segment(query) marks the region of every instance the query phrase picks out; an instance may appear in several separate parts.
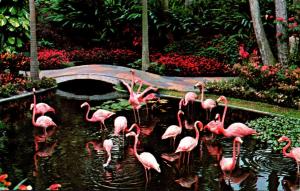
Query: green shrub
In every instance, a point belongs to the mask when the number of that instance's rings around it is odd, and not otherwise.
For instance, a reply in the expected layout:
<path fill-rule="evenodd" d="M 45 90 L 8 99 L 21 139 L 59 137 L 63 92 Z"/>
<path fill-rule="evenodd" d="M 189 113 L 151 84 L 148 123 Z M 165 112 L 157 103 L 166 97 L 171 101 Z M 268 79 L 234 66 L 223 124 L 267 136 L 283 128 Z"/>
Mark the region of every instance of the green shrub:
<path fill-rule="evenodd" d="M 300 145 L 300 119 L 284 117 L 263 117 L 247 122 L 247 123 L 250 127 L 256 129 L 259 133 L 260 134 L 255 137 L 265 142 L 274 150 L 279 150 L 283 148 L 281 147 L 287 143 L 285 143 L 279 144 L 277 141 L 280 137 L 284 135 L 290 138 L 292 142 L 292 146 L 295 147 L 299 147 Z"/>
<path fill-rule="evenodd" d="M 3 97 L 8 97 L 12 95 L 16 95 L 18 90 L 18 84 L 15 84 L 9 83 L 5 85 L 2 85 L 1 89 L 0 87 L 0 96 Z"/>
<path fill-rule="evenodd" d="M 54 78 L 50 78 L 42 77 L 42 78 L 40 82 L 40 88 L 48 88 L 55 87 L 57 84 L 55 79 Z"/>

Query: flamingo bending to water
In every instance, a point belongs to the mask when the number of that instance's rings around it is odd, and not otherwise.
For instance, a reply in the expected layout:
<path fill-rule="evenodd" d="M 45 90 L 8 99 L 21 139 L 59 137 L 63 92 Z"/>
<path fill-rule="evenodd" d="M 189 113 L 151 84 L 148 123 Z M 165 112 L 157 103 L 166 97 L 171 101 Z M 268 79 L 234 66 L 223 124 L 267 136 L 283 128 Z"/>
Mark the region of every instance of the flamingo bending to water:
<path fill-rule="evenodd" d="M 184 97 L 184 98 L 180 100 L 179 105 L 179 109 L 181 109 L 183 105 L 184 106 L 188 106 L 188 105 L 190 102 L 193 108 L 193 104 L 197 98 L 197 94 L 193 92 L 187 92 Z M 189 106 L 188 109 L 189 111 Z"/>
<path fill-rule="evenodd" d="M 238 122 L 232 124 L 227 127 L 229 128 L 224 129 L 224 124 L 226 112 L 227 112 L 228 102 L 225 96 L 220 96 L 217 100 L 217 102 L 223 101 L 225 105 L 224 108 L 221 125 L 218 122 L 218 125 L 216 125 L 216 129 L 215 130 L 217 134 L 222 134 L 226 137 L 244 137 L 249 135 L 253 135 L 257 134 L 256 130 L 253 129 L 242 123 Z"/>
<path fill-rule="evenodd" d="M 177 118 L 179 126 L 175 125 L 172 125 L 167 128 L 165 132 L 162 136 L 161 139 L 166 139 L 172 137 L 173 139 L 173 146 L 175 149 L 175 144 L 176 136 L 180 134 L 181 134 L 182 130 L 182 126 L 181 117 L 184 113 L 183 111 L 179 110 L 177 114 Z"/>
<path fill-rule="evenodd" d="M 187 136 L 180 140 L 180 142 L 175 152 L 175 153 L 182 152 L 187 152 L 188 154 L 188 164 L 189 162 L 190 151 L 191 151 L 197 146 L 199 138 L 199 131 L 198 129 L 199 127 L 201 132 L 203 128 L 203 125 L 201 121 L 196 121 L 194 125 L 194 128 L 196 133 L 196 137 Z"/>
<path fill-rule="evenodd" d="M 99 109 L 94 112 L 91 118 L 88 118 L 88 117 L 90 110 L 90 105 L 86 102 L 85 102 L 81 105 L 81 109 L 82 108 L 86 106 L 88 107 L 87 113 L 86 114 L 85 119 L 90 122 L 100 122 L 100 128 L 102 124 L 103 126 L 104 124 L 105 129 L 106 127 L 105 123 L 104 123 L 106 119 L 110 118 L 110 117 L 116 113 L 102 109 Z"/>
<path fill-rule="evenodd" d="M 145 170 L 146 177 L 146 181 L 148 184 L 148 170 L 152 169 L 151 168 L 156 170 L 156 171 L 160 173 L 161 171 L 160 166 L 156 159 L 151 153 L 147 152 L 145 152 L 138 154 L 137 151 L 138 135 L 134 132 L 132 131 L 128 133 L 127 132 L 126 137 L 130 136 L 134 136 L 135 137 L 134 148 L 134 153 L 136 157 L 141 163 L 143 166 Z M 149 177 L 151 180 L 150 174 Z"/>
<path fill-rule="evenodd" d="M 36 114 L 46 115 L 45 114 L 45 113 L 50 112 L 51 112 L 55 113 L 55 109 L 48 105 L 49 104 L 43 103 L 37 103 L 36 106 Z M 32 110 L 34 106 L 33 102 L 30 106 L 30 110 Z"/>
<path fill-rule="evenodd" d="M 210 116 L 212 109 L 216 107 L 217 105 L 216 101 L 212 99 L 205 99 L 204 101 L 204 88 L 205 84 L 203 82 L 199 82 L 195 84 L 195 87 L 198 87 L 201 93 L 201 104 L 202 108 L 206 110 L 206 115 L 207 121 L 210 117 Z M 207 115 L 207 111 L 209 111 L 209 115 Z"/>
<path fill-rule="evenodd" d="M 104 147 L 108 155 L 108 158 L 106 163 L 104 165 L 103 163 L 103 167 L 107 167 L 109 164 L 111 160 L 111 152 L 113 145 L 113 143 L 111 139 L 105 139 L 103 143 L 103 147 Z"/>
<path fill-rule="evenodd" d="M 292 148 L 291 149 L 289 153 L 287 153 L 287 149 L 289 148 L 291 144 L 291 140 L 287 137 L 285 136 L 283 136 L 278 139 L 278 142 L 288 142 L 287 145 L 282 148 L 283 155 L 287 157 L 292 158 L 296 161 L 297 165 L 297 173 L 299 174 L 300 157 L 300 147 Z"/>
<path fill-rule="evenodd" d="M 35 88 L 33 88 L 34 102 L 33 108 L 32 123 L 35 127 L 42 127 L 44 131 L 44 136 L 47 137 L 47 131 L 46 129 L 51 126 L 57 127 L 57 126 L 50 117 L 46 116 L 39 116 L 36 120 L 35 122 L 36 108 L 36 103 Z"/>
<path fill-rule="evenodd" d="M 234 169 L 236 164 L 236 157 L 239 155 L 240 149 L 240 144 L 244 143 L 243 142 L 241 138 L 239 137 L 235 137 L 235 139 L 233 141 L 233 153 L 231 158 L 226 158 L 223 156 L 220 162 L 220 166 L 223 172 L 230 171 L 230 175 L 231 173 Z M 237 151 L 236 150 L 236 144 L 238 144 Z M 237 156 L 236 155 L 237 153 Z"/>

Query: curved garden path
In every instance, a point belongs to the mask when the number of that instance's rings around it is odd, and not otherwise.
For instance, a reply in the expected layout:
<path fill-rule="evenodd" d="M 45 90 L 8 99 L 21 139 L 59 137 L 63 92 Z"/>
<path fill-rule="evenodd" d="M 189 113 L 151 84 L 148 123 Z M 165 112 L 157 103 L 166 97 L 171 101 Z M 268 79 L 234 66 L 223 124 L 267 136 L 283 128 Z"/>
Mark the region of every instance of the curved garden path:
<path fill-rule="evenodd" d="M 88 65 L 76 66 L 62 69 L 50 70 L 42 70 L 40 73 L 40 77 L 46 76 L 47 77 L 51 77 L 56 79 L 58 83 L 78 79 L 88 79 L 99 80 L 114 84 L 118 83 L 120 79 L 127 80 L 129 81 L 131 78 L 130 72 L 130 68 L 118 66 L 110 65 L 106 65 L 94 64 L 92 65 Z M 165 89 L 181 91 L 194 91 L 194 85 L 199 81 L 214 81 L 227 80 L 232 77 L 176 77 L 162 76 L 155 74 L 138 70 L 135 70 L 138 77 L 156 87 Z"/>

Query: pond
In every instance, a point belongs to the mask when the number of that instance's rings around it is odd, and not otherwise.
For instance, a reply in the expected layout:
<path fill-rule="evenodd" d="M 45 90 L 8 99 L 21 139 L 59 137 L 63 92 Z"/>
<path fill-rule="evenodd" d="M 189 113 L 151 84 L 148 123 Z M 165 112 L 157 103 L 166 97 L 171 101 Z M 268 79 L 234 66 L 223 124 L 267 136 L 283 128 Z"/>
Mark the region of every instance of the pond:
<path fill-rule="evenodd" d="M 189 165 L 180 163 L 173 154 L 174 150 L 170 144 L 170 140 L 161 140 L 161 136 L 169 125 L 177 124 L 178 99 L 162 98 L 161 103 L 154 103 L 147 114 L 145 107 L 140 110 L 141 122 L 141 135 L 139 136 L 138 153 L 146 151 L 152 153 L 160 164 L 161 174 L 151 169 L 151 180 L 146 184 L 144 168 L 136 158 L 133 151 L 134 138 L 126 136 L 123 147 L 118 137 L 113 135 L 113 127 L 114 119 L 118 116 L 126 116 L 129 126 L 134 123 L 133 111 L 129 110 L 117 111 L 115 115 L 105 121 L 108 130 L 99 130 L 99 123 L 90 123 L 85 120 L 86 108 L 79 107 L 86 100 L 82 100 L 81 84 L 76 84 L 77 91 L 71 92 L 80 98 L 71 98 L 54 93 L 47 97 L 37 94 L 38 102 L 44 101 L 55 108 L 55 113 L 47 113 L 59 127 L 47 129 L 47 140 L 42 138 L 43 131 L 38 128 L 34 128 L 31 122 L 32 113 L 29 109 L 32 98 L 27 102 L 23 104 L 25 109 L 15 109 L 0 113 L 1 119 L 9 129 L 6 133 L 9 138 L 5 148 L 0 149 L 0 166 L 4 172 L 9 173 L 9 180 L 15 185 L 24 178 L 28 178 L 25 184 L 30 184 L 36 190 L 44 190 L 53 183 L 60 183 L 63 190 L 196 190 L 286 190 L 292 186 L 299 185 L 296 173 L 296 164 L 292 159 L 284 158 L 281 153 L 274 153 L 265 145 L 250 137 L 244 138 L 236 168 L 230 176 L 225 177 L 220 168 L 219 162 L 222 156 L 232 157 L 232 139 L 226 139 L 219 137 L 212 139 L 210 134 L 201 132 L 198 146 L 192 151 Z M 233 122 L 243 122 L 263 116 L 264 114 L 229 108 L 226 119 L 226 126 Z M 201 120 L 205 121 L 205 112 L 200 109 L 199 102 L 185 110 L 185 118 L 189 121 Z M 112 158 L 110 165 L 104 169 L 103 165 L 107 160 L 107 155 L 102 145 L 103 140 L 109 138 L 113 139 Z M 180 139 L 188 135 L 195 137 L 193 130 L 188 130 L 184 128 L 182 133 L 176 140 L 176 146 Z M 111 93 L 112 88 L 102 83 L 99 88 L 102 92 Z M 61 85 L 57 91 L 70 92 L 70 85 Z M 91 100 L 89 102 L 91 106 L 98 106 L 106 100 Z M 223 107 L 218 105 L 213 114 L 222 113 Z M 93 96 L 96 92 L 88 92 L 85 96 Z M 85 88 L 85 93 L 90 88 Z"/>

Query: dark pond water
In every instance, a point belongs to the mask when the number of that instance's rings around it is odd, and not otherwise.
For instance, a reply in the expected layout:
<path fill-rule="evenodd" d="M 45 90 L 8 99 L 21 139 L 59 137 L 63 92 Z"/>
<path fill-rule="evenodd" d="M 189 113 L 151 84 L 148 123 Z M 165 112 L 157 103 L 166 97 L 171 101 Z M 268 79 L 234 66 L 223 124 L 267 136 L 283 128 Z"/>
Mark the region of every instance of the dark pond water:
<path fill-rule="evenodd" d="M 32 185 L 35 190 L 43 190 L 53 183 L 62 183 L 62 190 L 175 190 L 262 190 L 289 190 L 288 186 L 300 185 L 296 177 L 296 166 L 294 161 L 284 157 L 279 153 L 273 153 L 264 145 L 251 138 L 244 138 L 237 167 L 229 177 L 224 177 L 219 165 L 219 160 L 224 156 L 228 157 L 232 156 L 232 139 L 223 139 L 219 137 L 210 141 L 210 134 L 200 133 L 200 140 L 198 145 L 191 154 L 190 165 L 179 164 L 178 160 L 171 162 L 160 156 L 170 156 L 174 151 L 168 139 L 161 141 L 160 137 L 168 126 L 177 123 L 176 114 L 178 110 L 178 100 L 169 98 L 167 103 L 156 103 L 147 116 L 145 108 L 140 111 L 142 131 L 138 148 L 138 152 L 151 152 L 156 158 L 161 168 L 161 173 L 151 170 L 151 180 L 147 185 L 145 179 L 144 168 L 135 157 L 133 151 L 133 138 L 126 138 L 124 147 L 119 145 L 118 137 L 112 136 L 114 118 L 121 115 L 127 117 L 129 126 L 134 122 L 132 111 L 121 111 L 106 121 L 107 131 L 100 131 L 97 123 L 86 122 L 84 118 L 86 110 L 79 107 L 85 101 L 67 98 L 54 93 L 47 97 L 38 94 L 38 102 L 43 101 L 56 108 L 56 114 L 48 114 L 59 127 L 48 129 L 48 137 L 46 141 L 41 138 L 42 130 L 32 126 L 31 120 L 32 114 L 29 108 L 32 98 L 22 104 L 27 109 L 15 108 L 1 114 L 1 119 L 9 129 L 6 133 L 9 138 L 5 148 L 0 148 L 0 166 L 4 172 L 9 174 L 9 180 L 15 184 L 27 177 L 28 179 L 26 183 Z M 233 122 L 242 122 L 262 116 L 263 114 L 252 113 L 236 109 L 229 109 L 225 126 Z M 112 149 L 112 160 L 108 168 L 102 167 L 108 157 L 102 146 L 102 141 L 107 138 L 112 138 L 114 145 Z M 205 112 L 199 110 L 200 106 L 196 102 L 192 115 L 185 111 L 185 116 L 189 121 L 200 120 L 205 121 Z M 194 136 L 194 132 L 184 129 L 181 135 L 177 138 L 177 142 L 186 135 Z M 90 101 L 91 106 L 100 105 L 102 101 Z M 223 107 L 219 106 L 214 112 L 222 113 Z M 96 145 L 99 151 L 93 150 L 92 144 Z M 100 90 L 111 89 L 101 85 Z M 63 91 L 71 91 L 70 87 L 63 89 Z M 75 94 L 81 94 L 80 90 Z"/>

